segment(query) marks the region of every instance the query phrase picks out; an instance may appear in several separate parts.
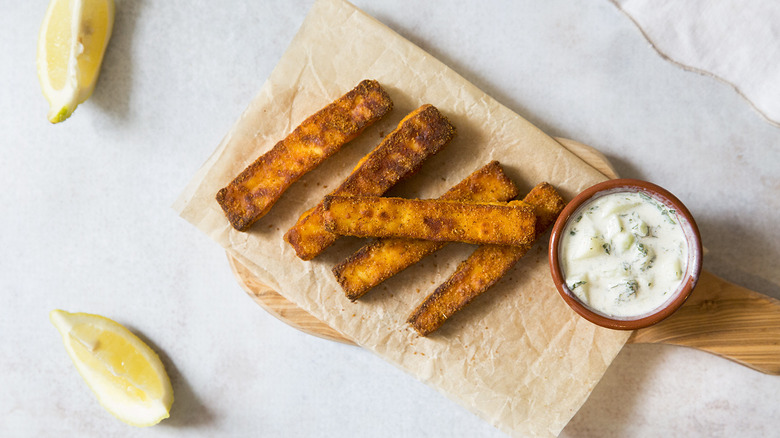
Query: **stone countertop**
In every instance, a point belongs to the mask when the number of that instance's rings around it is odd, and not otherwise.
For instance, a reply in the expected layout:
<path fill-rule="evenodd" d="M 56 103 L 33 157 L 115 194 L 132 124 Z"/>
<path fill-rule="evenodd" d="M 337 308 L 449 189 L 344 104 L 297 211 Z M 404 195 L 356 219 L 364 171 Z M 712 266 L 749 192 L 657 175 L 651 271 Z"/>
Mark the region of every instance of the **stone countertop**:
<path fill-rule="evenodd" d="M 0 436 L 388 436 L 504 436 L 497 429 L 365 350 L 312 337 L 290 328 L 262 310 L 237 286 L 222 250 L 175 214 L 170 205 L 260 88 L 299 27 L 312 1 L 249 2 L 226 0 L 217 8 L 206 2 L 117 0 L 117 19 L 97 90 L 64 124 L 50 126 L 36 76 L 35 50 L 46 1 L 22 2 L 0 16 L 1 111 L 0 205 L 0 296 L 4 305 L 0 326 Z M 397 2 L 354 1 L 358 6 L 436 57 L 550 135 L 572 138 L 600 149 L 623 176 L 651 180 L 678 195 L 695 215 L 708 251 L 704 268 L 737 284 L 780 299 L 780 242 L 776 229 L 780 190 L 780 129 L 768 123 L 725 82 L 685 71 L 658 56 L 631 21 L 608 1 L 422 2 Z M 680 436 L 771 437 L 780 427 L 780 380 L 703 352 L 668 346 L 627 345 L 584 405 L 561 435 L 565 437 Z M 102 314 L 130 327 L 159 352 L 171 376 L 176 396 L 171 418 L 148 430 L 134 429 L 114 419 L 100 407 L 71 364 L 47 315 L 53 308 Z"/>

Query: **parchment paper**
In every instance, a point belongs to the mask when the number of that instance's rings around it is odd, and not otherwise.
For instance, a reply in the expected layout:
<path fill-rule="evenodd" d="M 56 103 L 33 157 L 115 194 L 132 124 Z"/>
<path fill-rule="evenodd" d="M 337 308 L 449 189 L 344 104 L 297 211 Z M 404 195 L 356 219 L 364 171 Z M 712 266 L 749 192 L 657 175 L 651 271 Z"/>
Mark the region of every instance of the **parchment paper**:
<path fill-rule="evenodd" d="M 420 172 L 388 193 L 396 196 L 437 197 L 474 170 L 497 158 L 524 193 L 541 180 L 550 182 L 567 198 L 605 178 L 556 142 L 428 54 L 343 0 L 320 0 L 315 3 L 285 54 L 249 107 L 193 179 L 174 206 L 179 213 L 247 265 L 260 280 L 345 335 L 443 393 L 507 433 L 522 436 L 556 436 L 580 407 L 630 334 L 600 328 L 575 315 L 555 292 L 546 257 L 546 234 L 509 275 L 428 338 L 420 338 L 404 322 L 415 306 L 451 274 L 454 269 L 476 247 L 454 243 L 382 284 L 355 304 L 348 301 L 329 270 L 362 244 L 359 239 L 343 238 L 312 262 L 300 261 L 281 237 L 303 211 L 311 207 L 348 175 L 353 166 L 399 123 L 405 114 L 426 102 L 438 107 L 458 129 L 458 136 L 442 152 L 427 161 Z M 273 209 L 246 233 L 233 230 L 213 196 L 253 160 L 285 136 L 304 119 L 366 78 L 378 79 L 394 100 L 395 110 L 289 189 Z"/>

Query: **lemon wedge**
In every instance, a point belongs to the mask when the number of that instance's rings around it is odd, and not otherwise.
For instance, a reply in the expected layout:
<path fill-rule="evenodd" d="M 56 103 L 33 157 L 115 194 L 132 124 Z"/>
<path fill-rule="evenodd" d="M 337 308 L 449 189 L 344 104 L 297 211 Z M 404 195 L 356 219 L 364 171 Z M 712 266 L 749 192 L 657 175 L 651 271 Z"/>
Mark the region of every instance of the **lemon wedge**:
<path fill-rule="evenodd" d="M 163 365 L 156 353 L 140 339 L 123 326 L 110 319 L 97 315 L 82 313 L 71 313 L 61 310 L 53 310 L 50 314 L 50 319 L 62 336 L 65 347 L 80 374 L 97 396 L 101 405 L 119 419 L 134 426 L 144 427 L 153 425 L 168 417 L 173 400 L 173 390 Z"/>
<path fill-rule="evenodd" d="M 50 105 L 48 120 L 53 123 L 62 122 L 72 114 L 77 105 L 85 101 L 93 92 L 98 76 L 104 53 L 112 32 L 115 12 L 114 0 L 51 0 L 46 13 L 39 36 L 37 55 L 38 74 L 43 93 Z"/>

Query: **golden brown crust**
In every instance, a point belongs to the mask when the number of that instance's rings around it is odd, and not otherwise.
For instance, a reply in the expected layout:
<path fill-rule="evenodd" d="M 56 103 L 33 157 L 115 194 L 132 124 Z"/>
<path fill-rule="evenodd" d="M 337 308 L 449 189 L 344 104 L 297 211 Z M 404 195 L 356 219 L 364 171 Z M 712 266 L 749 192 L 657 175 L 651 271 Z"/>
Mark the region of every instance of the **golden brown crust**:
<path fill-rule="evenodd" d="M 399 198 L 327 196 L 323 204 L 325 228 L 337 234 L 364 237 L 396 237 L 440 241 L 455 241 L 479 244 L 522 245 L 534 240 L 536 218 L 532 208 L 519 201 L 508 203 L 480 203 L 432 199 L 409 199 Z"/>
<path fill-rule="evenodd" d="M 306 173 L 314 169 L 349 141 L 392 109 L 392 100 L 376 80 L 364 80 L 353 89 L 305 120 L 290 134 L 245 169 L 227 186 L 218 191 L 216 198 L 234 229 L 243 231 L 268 212 L 288 187 Z"/>
<path fill-rule="evenodd" d="M 362 159 L 340 186 L 333 191 L 330 195 L 381 195 L 399 181 L 415 173 L 427 158 L 441 150 L 455 136 L 455 129 L 446 118 L 432 105 L 423 105 L 406 116 L 394 131 L 384 138 L 377 147 Z M 304 260 L 312 259 L 335 241 L 339 237 L 324 228 L 322 201 L 318 205 L 304 213 L 293 227 L 283 237 L 294 249 L 298 257 Z"/>
<path fill-rule="evenodd" d="M 453 274 L 418 306 L 407 320 L 420 336 L 426 336 L 440 327 L 445 321 L 479 295 L 487 290 L 508 272 L 532 247 L 532 242 L 521 246 L 482 245 L 474 251 L 468 259 L 461 263 Z M 533 206 L 537 219 L 536 237 L 542 234 L 555 220 L 566 203 L 549 183 L 538 184 L 523 200 Z"/>
<path fill-rule="evenodd" d="M 341 263 L 333 268 L 334 275 L 350 300 L 355 301 L 376 285 L 443 247 L 447 243 L 412 239 L 390 238 L 376 240 L 364 246 Z M 506 201 L 517 196 L 517 187 L 504 173 L 498 161 L 493 161 L 474 172 L 442 195 L 439 199 L 472 201 L 477 202 Z"/>

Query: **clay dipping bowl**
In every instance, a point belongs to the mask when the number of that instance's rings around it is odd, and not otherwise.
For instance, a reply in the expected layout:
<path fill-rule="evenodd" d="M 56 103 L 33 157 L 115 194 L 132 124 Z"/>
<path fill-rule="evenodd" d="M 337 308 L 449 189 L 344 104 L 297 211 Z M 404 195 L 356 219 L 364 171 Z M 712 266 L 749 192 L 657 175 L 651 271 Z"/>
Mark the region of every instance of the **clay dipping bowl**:
<path fill-rule="evenodd" d="M 554 225 L 549 244 L 549 260 L 553 279 L 557 289 L 564 300 L 578 314 L 593 323 L 606 328 L 621 330 L 635 330 L 658 323 L 672 314 L 684 303 L 696 285 L 701 271 L 702 259 L 702 248 L 699 230 L 691 214 L 679 199 L 666 190 L 654 184 L 644 181 L 632 179 L 613 179 L 595 185 L 583 191 L 567 204 Z M 647 195 L 670 209 L 675 211 L 683 230 L 688 246 L 688 257 L 686 271 L 679 286 L 661 306 L 647 313 L 630 317 L 617 317 L 608 315 L 591 308 L 580 300 L 568 287 L 559 260 L 560 246 L 563 240 L 563 234 L 569 221 L 577 217 L 580 208 L 599 197 L 618 192 L 638 192 Z"/>

